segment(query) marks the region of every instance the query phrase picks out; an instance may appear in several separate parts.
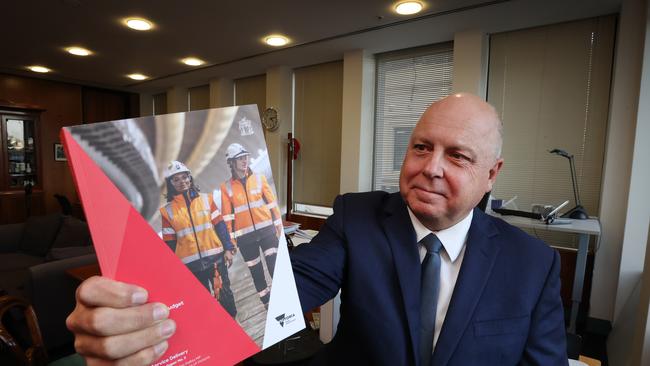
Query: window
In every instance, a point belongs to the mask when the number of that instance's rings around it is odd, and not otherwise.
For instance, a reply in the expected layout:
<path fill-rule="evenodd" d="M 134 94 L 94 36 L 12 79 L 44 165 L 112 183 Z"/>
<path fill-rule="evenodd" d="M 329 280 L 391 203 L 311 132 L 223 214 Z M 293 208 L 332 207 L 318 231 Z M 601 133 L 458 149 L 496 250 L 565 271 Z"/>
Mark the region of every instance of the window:
<path fill-rule="evenodd" d="M 533 203 L 558 205 L 565 200 L 571 200 L 565 211 L 575 206 L 568 159 L 548 153 L 550 149 L 558 148 L 574 155 L 577 180 L 581 202 L 589 215 L 597 215 L 599 205 L 608 116 L 609 94 L 615 34 L 615 15 L 516 31 L 496 34 L 491 37 L 488 94 L 488 101 L 495 106 L 503 122 L 504 144 L 502 153 L 505 163 L 492 192 L 495 197 L 507 199 L 517 196 L 516 202 L 518 209 L 529 211 Z M 577 246 L 575 235 L 537 232 L 537 235 L 552 245 Z"/>
<path fill-rule="evenodd" d="M 377 55 L 377 65 L 374 162 L 373 177 L 373 189 L 394 192 L 399 191 L 399 173 L 410 135 L 419 117 L 429 104 L 450 94 L 452 90 L 453 56 L 453 48 L 450 43 Z"/>

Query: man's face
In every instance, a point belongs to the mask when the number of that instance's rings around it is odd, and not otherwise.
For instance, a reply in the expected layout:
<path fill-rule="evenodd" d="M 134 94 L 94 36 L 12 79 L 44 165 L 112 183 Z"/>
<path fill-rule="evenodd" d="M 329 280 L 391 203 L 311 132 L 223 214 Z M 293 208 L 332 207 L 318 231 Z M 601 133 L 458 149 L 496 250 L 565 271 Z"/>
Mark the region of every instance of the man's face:
<path fill-rule="evenodd" d="M 249 159 L 249 155 L 243 155 L 234 159 L 235 161 L 235 169 L 238 174 L 242 177 L 245 176 L 246 173 L 248 169 Z"/>
<path fill-rule="evenodd" d="M 189 189 L 191 185 L 191 181 L 189 173 L 185 172 L 181 172 L 174 175 L 170 178 L 170 180 L 175 190 L 180 193 L 189 190 Z"/>
<path fill-rule="evenodd" d="M 431 106 L 423 115 L 413 131 L 400 174 L 400 192 L 410 208 L 420 221 L 431 230 L 441 230 L 449 227 L 460 221 L 478 204 L 484 193 L 490 191 L 502 164 L 502 159 L 496 159 L 496 147 L 500 138 L 498 134 L 498 120 L 490 108 L 476 97 L 470 96 L 452 96 Z"/>

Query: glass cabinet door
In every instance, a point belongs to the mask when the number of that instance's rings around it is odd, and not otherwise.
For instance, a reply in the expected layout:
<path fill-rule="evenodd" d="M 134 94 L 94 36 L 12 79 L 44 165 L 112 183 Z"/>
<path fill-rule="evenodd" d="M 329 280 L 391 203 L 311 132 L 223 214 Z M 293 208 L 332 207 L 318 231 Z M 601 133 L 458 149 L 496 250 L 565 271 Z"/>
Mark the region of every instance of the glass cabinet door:
<path fill-rule="evenodd" d="M 8 179 L 6 183 L 9 189 L 18 189 L 23 188 L 28 185 L 34 186 L 38 184 L 37 180 L 38 172 L 35 137 L 35 121 L 33 118 L 18 116 L 4 116 L 2 119 L 4 124 L 3 129 L 5 133 L 5 150 L 6 154 L 5 169 Z"/>

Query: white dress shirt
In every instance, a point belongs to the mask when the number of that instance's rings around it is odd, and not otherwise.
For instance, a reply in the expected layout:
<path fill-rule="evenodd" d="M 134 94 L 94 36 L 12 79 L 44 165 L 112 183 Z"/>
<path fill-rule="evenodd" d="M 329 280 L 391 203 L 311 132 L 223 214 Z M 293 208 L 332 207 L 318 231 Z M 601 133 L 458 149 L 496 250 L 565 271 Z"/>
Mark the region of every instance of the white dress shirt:
<path fill-rule="evenodd" d="M 466 241 L 473 215 L 473 210 L 466 217 L 456 224 L 444 230 L 433 232 L 441 242 L 444 249 L 440 253 L 441 260 L 440 277 L 440 285 L 439 289 L 433 345 L 434 350 L 449 306 L 449 305 L 462 263 L 466 245 Z M 409 207 L 408 209 L 409 215 L 415 231 L 418 242 L 433 231 L 426 228 L 413 213 Z M 426 254 L 426 249 L 422 244 L 418 244 L 420 257 L 422 263 Z"/>

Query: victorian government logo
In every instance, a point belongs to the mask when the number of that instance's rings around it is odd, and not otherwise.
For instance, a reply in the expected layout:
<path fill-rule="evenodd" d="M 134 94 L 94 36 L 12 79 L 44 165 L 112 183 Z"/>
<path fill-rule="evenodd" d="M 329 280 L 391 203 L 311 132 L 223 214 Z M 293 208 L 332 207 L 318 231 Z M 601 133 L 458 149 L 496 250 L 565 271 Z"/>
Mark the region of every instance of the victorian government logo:
<path fill-rule="evenodd" d="M 295 314 L 284 315 L 286 314 L 284 313 L 283 313 L 275 318 L 283 328 L 286 323 L 287 325 L 291 323 L 295 320 Z"/>

